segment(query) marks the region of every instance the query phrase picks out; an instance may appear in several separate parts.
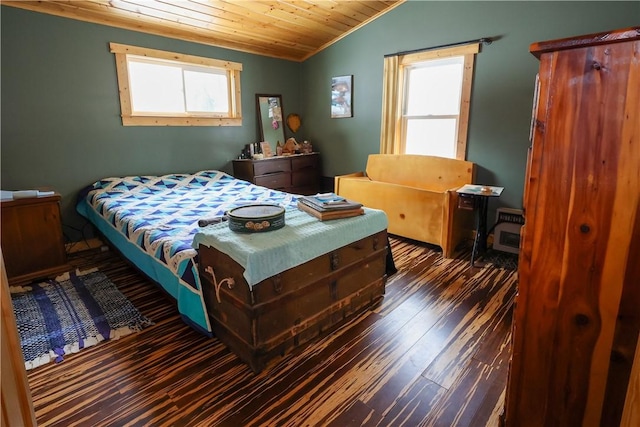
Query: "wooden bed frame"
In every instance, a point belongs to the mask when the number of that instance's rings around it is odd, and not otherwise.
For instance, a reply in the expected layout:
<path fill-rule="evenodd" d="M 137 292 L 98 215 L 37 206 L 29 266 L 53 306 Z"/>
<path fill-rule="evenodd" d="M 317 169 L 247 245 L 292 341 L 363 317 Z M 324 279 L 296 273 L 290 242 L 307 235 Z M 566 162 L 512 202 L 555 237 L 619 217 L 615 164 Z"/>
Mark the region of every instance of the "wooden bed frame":
<path fill-rule="evenodd" d="M 206 305 L 215 335 L 251 367 L 254 372 L 258 373 L 277 357 L 303 344 L 380 302 L 385 292 L 387 255 L 389 250 L 386 229 L 264 280 L 250 288 L 243 276 L 244 269 L 227 255 L 211 247 L 199 245 L 199 273 Z"/>

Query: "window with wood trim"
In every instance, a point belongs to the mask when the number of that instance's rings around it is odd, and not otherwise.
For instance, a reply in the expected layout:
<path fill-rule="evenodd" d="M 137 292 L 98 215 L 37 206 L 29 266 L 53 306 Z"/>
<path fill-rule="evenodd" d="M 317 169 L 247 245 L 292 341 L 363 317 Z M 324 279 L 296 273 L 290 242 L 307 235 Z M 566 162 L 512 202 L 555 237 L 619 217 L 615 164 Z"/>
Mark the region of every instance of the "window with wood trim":
<path fill-rule="evenodd" d="M 242 64 L 227 61 L 125 45 L 110 42 L 110 51 L 115 54 L 121 109 L 122 123 L 126 126 L 238 126 L 242 125 L 240 82 L 240 75 Z"/>
<path fill-rule="evenodd" d="M 466 45 L 385 57 L 383 108 L 381 139 L 381 153 L 402 154 L 421 154 L 460 159 L 465 160 L 469 111 L 475 53 L 479 52 L 479 43 Z"/>

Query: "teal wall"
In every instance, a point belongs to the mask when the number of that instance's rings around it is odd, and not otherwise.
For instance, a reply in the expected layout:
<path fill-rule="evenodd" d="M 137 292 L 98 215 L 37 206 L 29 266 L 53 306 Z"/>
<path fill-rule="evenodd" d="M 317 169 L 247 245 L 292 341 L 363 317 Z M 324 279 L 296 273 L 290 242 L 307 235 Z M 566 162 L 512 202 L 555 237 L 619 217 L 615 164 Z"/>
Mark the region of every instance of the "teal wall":
<path fill-rule="evenodd" d="M 282 93 L 285 111 L 297 111 L 300 76 L 300 63 L 281 60 L 130 31 L 2 6 L 1 11 L 1 187 L 5 190 L 25 189 L 48 185 L 62 194 L 64 232 L 71 240 L 77 240 L 85 222 L 75 211 L 75 198 L 80 189 L 98 179 L 109 176 L 190 172 L 205 169 L 219 169 L 231 172 L 231 160 L 239 155 L 244 144 L 259 141 L 258 132 L 255 93 Z M 114 42 L 233 61 L 244 64 L 241 76 L 243 125 L 239 127 L 122 127 L 114 56 L 109 50 L 109 42 Z"/>
<path fill-rule="evenodd" d="M 302 116 L 302 126 L 295 136 L 298 141 L 308 139 L 322 155 L 325 177 L 364 169 L 367 155 L 379 151 L 383 54 L 486 37 L 500 37 L 477 55 L 472 99 L 467 158 L 479 164 L 478 182 L 506 186 L 499 204 L 518 208 L 521 203 L 534 81 L 538 62 L 527 50 L 532 42 L 637 25 L 640 20 L 640 2 L 481 2 L 409 1 L 304 62 L 297 63 L 98 25 L 1 6 L 1 188 L 7 190 L 49 186 L 63 194 L 63 219 L 66 234 L 76 240 L 85 222 L 74 211 L 76 192 L 99 178 L 117 175 L 186 172 L 215 168 L 230 172 L 230 162 L 246 143 L 258 141 L 255 93 L 282 93 L 285 115 L 294 111 Z M 122 127 L 121 122 L 114 57 L 108 50 L 109 41 L 228 60 L 242 63 L 242 127 Z M 353 118 L 330 119 L 330 77 L 354 74 Z"/>
<path fill-rule="evenodd" d="M 598 32 L 640 24 L 640 2 L 510 2 L 410 1 L 398 7 L 304 62 L 301 97 L 304 124 L 300 131 L 322 154 L 325 175 L 331 176 L 365 169 L 367 154 L 379 152 L 383 67 L 383 56 L 387 54 L 487 37 L 499 37 L 492 45 L 484 46 L 476 59 L 468 138 L 467 159 L 478 165 L 477 183 L 505 186 L 505 190 L 498 204 L 521 208 L 535 77 L 539 62 L 529 51 L 529 45 L 534 42 Z M 353 102 L 354 118 L 330 119 L 330 84 L 331 76 L 354 75 Z"/>

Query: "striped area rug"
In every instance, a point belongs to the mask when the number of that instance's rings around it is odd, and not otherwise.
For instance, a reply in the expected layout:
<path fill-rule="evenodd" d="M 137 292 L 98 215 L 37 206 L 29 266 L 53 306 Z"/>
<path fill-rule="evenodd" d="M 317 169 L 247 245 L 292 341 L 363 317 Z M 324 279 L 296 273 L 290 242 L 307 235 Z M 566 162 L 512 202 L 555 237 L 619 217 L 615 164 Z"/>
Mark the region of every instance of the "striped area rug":
<path fill-rule="evenodd" d="M 72 272 L 46 282 L 11 288 L 11 295 L 27 371 L 54 360 L 61 363 L 64 355 L 77 352 L 105 340 L 116 339 L 142 329 L 153 324 L 151 320 L 142 315 L 104 274 L 95 270 L 84 272 Z"/>

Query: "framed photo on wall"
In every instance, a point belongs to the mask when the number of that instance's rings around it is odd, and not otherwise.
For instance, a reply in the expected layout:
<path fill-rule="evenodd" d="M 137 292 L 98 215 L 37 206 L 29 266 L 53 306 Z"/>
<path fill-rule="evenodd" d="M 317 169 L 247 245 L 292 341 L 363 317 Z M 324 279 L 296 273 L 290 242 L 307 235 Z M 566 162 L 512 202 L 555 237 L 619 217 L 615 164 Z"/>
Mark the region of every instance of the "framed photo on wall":
<path fill-rule="evenodd" d="M 352 103 L 353 91 L 353 75 L 347 75 L 345 76 L 332 77 L 331 82 L 331 118 L 338 118 L 353 117 Z"/>

